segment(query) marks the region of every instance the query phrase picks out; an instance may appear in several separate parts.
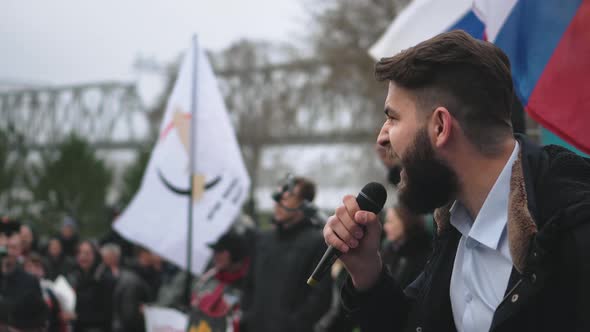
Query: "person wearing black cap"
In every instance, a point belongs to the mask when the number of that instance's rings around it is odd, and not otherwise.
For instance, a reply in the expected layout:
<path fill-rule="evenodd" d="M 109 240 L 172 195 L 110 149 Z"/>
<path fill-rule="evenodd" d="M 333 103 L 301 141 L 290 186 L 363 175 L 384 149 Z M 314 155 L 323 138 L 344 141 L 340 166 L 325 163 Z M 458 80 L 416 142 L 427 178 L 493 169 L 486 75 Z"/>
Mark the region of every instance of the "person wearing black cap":
<path fill-rule="evenodd" d="M 247 255 L 247 248 L 243 237 L 234 232 L 230 231 L 221 236 L 217 241 L 208 245 L 213 251 L 213 267 L 201 276 L 194 287 L 191 303 L 190 330 L 193 326 L 196 330 L 222 331 L 239 331 L 240 305 L 239 301 L 244 284 L 244 280 L 248 270 L 250 261 Z"/>
<path fill-rule="evenodd" d="M 0 327 L 9 327 L 19 329 L 28 329 L 33 330 L 45 327 L 48 317 L 48 311 L 43 298 L 39 280 L 23 270 L 16 260 L 18 260 L 19 250 L 15 250 L 11 247 L 6 250 L 7 244 L 20 241 L 19 237 L 20 223 L 3 218 L 0 222 L 0 259 L 1 263 L 0 282 Z"/>
<path fill-rule="evenodd" d="M 76 221 L 71 217 L 67 216 L 64 217 L 60 231 L 59 237 L 62 247 L 64 254 L 68 257 L 75 258 L 77 253 L 77 249 L 79 241 L 79 236 L 77 230 L 77 226 Z"/>
<path fill-rule="evenodd" d="M 294 177 L 284 189 L 273 197 L 276 201 L 273 219 L 274 229 L 260 234 L 256 237 L 252 266 L 242 302 L 244 312 L 241 328 L 248 332 L 257 332 L 294 331 L 301 332 L 312 331 L 314 326 L 329 309 L 332 297 L 332 278 L 325 278 L 314 287 L 310 287 L 305 283 L 326 249 L 320 229 L 313 224 L 307 211 L 315 195 L 315 184 L 309 180 L 301 177 Z"/>

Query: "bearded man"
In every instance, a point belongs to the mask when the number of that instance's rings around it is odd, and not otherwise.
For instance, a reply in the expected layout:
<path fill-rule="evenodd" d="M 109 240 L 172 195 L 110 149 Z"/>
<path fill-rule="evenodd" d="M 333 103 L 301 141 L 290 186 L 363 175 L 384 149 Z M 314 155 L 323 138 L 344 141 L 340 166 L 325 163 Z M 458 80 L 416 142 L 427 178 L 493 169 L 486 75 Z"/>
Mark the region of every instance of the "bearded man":
<path fill-rule="evenodd" d="M 403 291 L 384 268 L 379 253 L 380 224 L 373 213 L 360 210 L 353 196 L 347 196 L 323 229 L 325 241 L 344 253 L 340 258 L 350 275 L 341 293 L 343 304 L 360 325 L 362 331 L 590 331 L 590 166 L 590 161 L 558 146 L 538 147 L 523 136 L 514 136 L 510 119 L 515 96 L 508 57 L 493 44 L 475 39 L 461 31 L 451 31 L 425 41 L 392 57 L 382 59 L 376 66 L 376 78 L 389 83 L 385 105 L 385 122 L 376 141 L 393 157 L 401 160 L 401 181 L 398 187 L 400 203 L 416 214 L 435 210 L 436 231 L 434 249 L 423 272 Z"/>

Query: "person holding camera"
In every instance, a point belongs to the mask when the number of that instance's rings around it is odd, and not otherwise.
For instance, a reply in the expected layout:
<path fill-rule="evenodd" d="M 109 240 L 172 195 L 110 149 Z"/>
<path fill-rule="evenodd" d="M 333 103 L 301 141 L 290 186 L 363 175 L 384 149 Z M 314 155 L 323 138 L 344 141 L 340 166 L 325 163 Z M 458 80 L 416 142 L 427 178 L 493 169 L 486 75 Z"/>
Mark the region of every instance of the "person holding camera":
<path fill-rule="evenodd" d="M 312 223 L 312 202 L 315 196 L 315 184 L 304 177 L 292 177 L 273 197 L 275 204 L 273 219 L 274 228 L 257 236 L 250 274 L 242 301 L 243 313 L 241 328 L 245 331 L 269 332 L 280 331 L 295 331 L 300 332 L 313 331 L 313 326 L 330 307 L 332 281 L 327 277 L 314 287 L 308 287 L 306 281 L 326 248 L 320 229 Z"/>

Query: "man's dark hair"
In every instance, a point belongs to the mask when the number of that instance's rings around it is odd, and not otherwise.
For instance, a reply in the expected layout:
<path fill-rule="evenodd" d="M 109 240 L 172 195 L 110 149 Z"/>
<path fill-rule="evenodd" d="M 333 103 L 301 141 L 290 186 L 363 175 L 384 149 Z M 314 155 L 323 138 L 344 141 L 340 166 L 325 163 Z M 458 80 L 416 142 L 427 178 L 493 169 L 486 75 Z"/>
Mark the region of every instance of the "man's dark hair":
<path fill-rule="evenodd" d="M 407 89 L 414 95 L 418 109 L 429 113 L 439 106 L 446 107 L 457 120 L 468 138 L 482 153 L 493 154 L 497 151 L 498 143 L 508 135 L 512 135 L 511 113 L 515 98 L 509 60 L 504 52 L 491 43 L 475 39 L 462 30 L 456 30 L 435 36 L 392 57 L 382 59 L 376 64 L 375 74 L 378 81 L 391 81 L 400 86 Z"/>
<path fill-rule="evenodd" d="M 302 177 L 295 177 L 294 182 L 297 187 L 299 187 L 299 191 L 298 196 L 302 199 L 309 201 L 307 202 L 311 202 L 314 200 L 316 191 L 316 187 L 314 183 L 310 180 L 306 178 Z"/>

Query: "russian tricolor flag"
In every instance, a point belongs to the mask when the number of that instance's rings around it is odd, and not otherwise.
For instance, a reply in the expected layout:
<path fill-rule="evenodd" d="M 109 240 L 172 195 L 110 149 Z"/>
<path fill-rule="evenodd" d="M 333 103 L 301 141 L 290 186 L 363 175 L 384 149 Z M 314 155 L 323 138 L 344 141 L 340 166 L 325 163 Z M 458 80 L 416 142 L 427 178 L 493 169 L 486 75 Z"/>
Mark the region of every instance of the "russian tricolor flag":
<path fill-rule="evenodd" d="M 393 55 L 399 51 L 444 31 L 455 29 L 463 29 L 475 37 L 491 41 L 504 50 L 511 60 L 513 77 L 517 94 L 529 115 L 543 126 L 584 152 L 590 153 L 590 0 L 454 0 L 450 1 L 430 0 L 414 0 L 395 20 L 383 36 L 369 51 L 374 58 Z"/>

